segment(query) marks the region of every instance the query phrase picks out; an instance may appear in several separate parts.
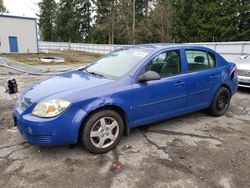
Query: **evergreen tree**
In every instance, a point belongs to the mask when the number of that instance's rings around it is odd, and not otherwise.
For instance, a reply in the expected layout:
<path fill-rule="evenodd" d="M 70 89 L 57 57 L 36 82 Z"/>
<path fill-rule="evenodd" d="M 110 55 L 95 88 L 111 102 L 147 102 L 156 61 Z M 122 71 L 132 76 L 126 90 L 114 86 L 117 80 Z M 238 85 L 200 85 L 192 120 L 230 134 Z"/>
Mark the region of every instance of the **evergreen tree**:
<path fill-rule="evenodd" d="M 200 42 L 225 41 L 250 40 L 250 0 L 150 0 L 64 0 L 60 0 L 57 10 L 55 1 L 43 0 L 39 5 L 41 10 L 40 23 L 41 38 L 44 40 L 56 41 L 85 42 L 99 43 L 120 44 L 172 42 L 174 38 L 174 42 Z M 92 14 L 93 10 L 95 14 Z"/>
<path fill-rule="evenodd" d="M 41 39 L 47 41 L 54 41 L 55 39 L 54 30 L 55 22 L 56 8 L 57 6 L 55 1 L 53 0 L 43 0 L 38 4 L 40 9 L 39 22 L 40 31 Z"/>
<path fill-rule="evenodd" d="M 81 42 L 86 41 L 89 36 L 90 31 L 91 15 L 91 5 L 89 0 L 62 0 L 59 2 L 59 6 L 56 21 L 56 33 L 59 41 Z"/>
<path fill-rule="evenodd" d="M 94 0 L 91 2 L 93 2 L 96 8 L 96 14 L 94 20 L 95 18 L 95 24 L 94 28 L 92 32 L 92 41 L 96 42 L 97 43 L 107 43 L 111 44 L 114 43 L 114 39 L 115 17 L 114 12 L 115 6 L 114 8 L 115 4 L 114 1 L 104 0 Z"/>
<path fill-rule="evenodd" d="M 237 40 L 242 41 L 249 41 L 250 39 L 250 0 L 237 0 L 237 4 L 238 12 L 237 10 L 238 18 L 238 35 Z"/>
<path fill-rule="evenodd" d="M 173 35 L 175 36 L 176 42 L 201 42 L 224 41 L 233 41 L 238 40 L 239 32 L 239 10 L 235 0 L 194 0 L 188 1 L 180 0 L 176 0 L 174 6 L 175 4 L 175 18 L 173 30 Z"/>
<path fill-rule="evenodd" d="M 7 13 L 8 12 L 5 6 L 4 7 L 4 3 L 3 0 L 0 0 L 0 13 Z"/>
<path fill-rule="evenodd" d="M 198 33 L 200 28 L 199 28 L 201 20 L 200 13 L 204 11 L 203 10 L 197 0 L 192 0 L 188 1 L 182 0 L 176 0 L 174 4 L 175 10 L 175 17 L 173 30 L 173 34 L 175 37 L 175 41 L 178 42 L 193 42 L 200 41 Z"/>
<path fill-rule="evenodd" d="M 141 27 L 144 25 L 144 20 L 149 16 L 150 8 L 149 4 L 153 2 L 153 0 L 149 0 L 145 1 L 141 0 L 125 0 L 121 1 L 115 0 L 110 1 L 106 0 L 95 0 L 93 2 L 96 8 L 95 25 L 92 32 L 92 41 L 99 43 L 108 43 L 127 44 L 136 43 L 140 42 L 145 35 L 140 35 L 146 30 Z"/>
<path fill-rule="evenodd" d="M 172 0 L 158 0 L 153 10 L 148 9 L 148 16 L 145 15 L 141 21 L 138 26 L 138 32 L 137 39 L 139 43 L 167 43 L 172 42 L 172 37 L 171 32 L 173 17 L 173 11 Z"/>

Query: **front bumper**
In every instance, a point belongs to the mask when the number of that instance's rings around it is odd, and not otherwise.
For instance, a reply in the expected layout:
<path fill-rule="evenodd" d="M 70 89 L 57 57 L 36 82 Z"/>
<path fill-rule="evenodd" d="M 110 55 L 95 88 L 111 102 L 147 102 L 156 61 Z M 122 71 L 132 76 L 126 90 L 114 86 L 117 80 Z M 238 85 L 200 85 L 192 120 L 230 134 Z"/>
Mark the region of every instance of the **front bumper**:
<path fill-rule="evenodd" d="M 56 117 L 52 118 L 39 118 L 34 116 L 30 113 L 26 113 L 21 110 L 17 105 L 13 111 L 13 115 L 14 121 L 18 129 L 25 140 L 32 144 L 48 146 L 49 145 L 56 145 L 73 144 L 78 141 L 78 132 L 79 132 L 83 117 L 86 115 L 85 111 L 72 108 L 70 108 L 62 114 Z"/>
<path fill-rule="evenodd" d="M 238 75 L 239 81 L 239 87 L 243 87 L 250 88 L 250 77 L 246 76 L 242 76 Z"/>

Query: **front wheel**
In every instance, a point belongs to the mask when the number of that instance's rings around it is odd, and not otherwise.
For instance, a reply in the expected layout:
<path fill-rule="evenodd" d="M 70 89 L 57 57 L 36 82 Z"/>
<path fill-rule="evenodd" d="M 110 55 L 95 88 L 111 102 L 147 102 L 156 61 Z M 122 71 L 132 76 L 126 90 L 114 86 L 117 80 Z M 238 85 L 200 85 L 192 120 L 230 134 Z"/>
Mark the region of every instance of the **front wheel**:
<path fill-rule="evenodd" d="M 211 105 L 208 110 L 209 113 L 214 116 L 218 117 L 224 115 L 224 114 L 227 110 L 229 106 L 231 97 L 230 91 L 226 88 L 225 87 L 221 87 L 216 94 L 213 100 Z"/>
<path fill-rule="evenodd" d="M 98 154 L 107 152 L 115 148 L 122 136 L 124 128 L 124 123 L 122 117 L 116 112 L 112 110 L 104 110 L 98 112 L 94 114 L 87 120 L 85 125 L 82 126 L 84 126 L 81 131 L 81 140 L 86 149 L 91 152 L 94 153 Z"/>

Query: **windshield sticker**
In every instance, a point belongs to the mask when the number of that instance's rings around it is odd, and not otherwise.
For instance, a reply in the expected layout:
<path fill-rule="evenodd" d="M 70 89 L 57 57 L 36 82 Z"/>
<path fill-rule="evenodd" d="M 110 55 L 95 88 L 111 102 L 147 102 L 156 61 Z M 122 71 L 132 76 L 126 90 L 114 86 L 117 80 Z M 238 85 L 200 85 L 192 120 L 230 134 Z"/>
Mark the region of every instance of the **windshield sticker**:
<path fill-rule="evenodd" d="M 144 52 L 133 52 L 132 56 L 133 54 L 133 56 L 144 57 L 148 55 L 148 53 Z"/>

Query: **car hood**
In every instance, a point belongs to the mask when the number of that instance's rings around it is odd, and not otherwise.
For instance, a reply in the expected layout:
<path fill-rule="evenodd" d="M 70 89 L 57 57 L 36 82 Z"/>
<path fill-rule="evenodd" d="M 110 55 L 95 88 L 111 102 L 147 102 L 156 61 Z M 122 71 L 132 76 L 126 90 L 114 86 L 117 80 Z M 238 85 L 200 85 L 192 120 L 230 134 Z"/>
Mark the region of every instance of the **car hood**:
<path fill-rule="evenodd" d="M 22 95 L 26 99 L 32 103 L 49 98 L 53 98 L 54 95 L 62 94 L 63 93 L 67 93 L 67 95 L 77 90 L 85 90 L 102 85 L 112 82 L 113 80 L 108 79 L 93 75 L 90 74 L 84 71 L 78 70 L 70 72 L 69 72 L 62 74 L 56 75 L 41 81 L 37 83 L 32 85 L 26 89 Z"/>
<path fill-rule="evenodd" d="M 242 70 L 250 70 L 250 61 L 245 60 L 241 60 L 236 63 L 237 67 L 237 69 Z"/>

